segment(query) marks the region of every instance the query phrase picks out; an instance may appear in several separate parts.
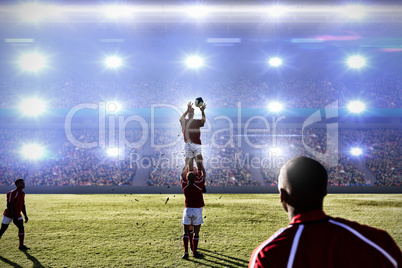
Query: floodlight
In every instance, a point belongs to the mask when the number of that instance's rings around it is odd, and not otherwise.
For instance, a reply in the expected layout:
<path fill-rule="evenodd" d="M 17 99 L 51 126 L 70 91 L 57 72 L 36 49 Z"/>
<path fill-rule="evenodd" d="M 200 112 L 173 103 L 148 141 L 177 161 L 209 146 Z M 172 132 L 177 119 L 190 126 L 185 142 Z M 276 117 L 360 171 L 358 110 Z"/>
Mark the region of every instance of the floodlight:
<path fill-rule="evenodd" d="M 21 153 L 24 158 L 33 160 L 37 160 L 43 157 L 44 155 L 44 149 L 41 145 L 37 144 L 27 144 L 22 147 Z"/>
<path fill-rule="evenodd" d="M 122 64 L 122 59 L 119 57 L 115 56 L 111 56 L 107 58 L 106 57 L 105 63 L 107 67 L 112 68 L 117 68 L 121 66 Z"/>
<path fill-rule="evenodd" d="M 269 59 L 269 64 L 274 67 L 277 67 L 281 65 L 282 64 L 282 60 L 280 58 L 276 57 Z"/>
<path fill-rule="evenodd" d="M 208 14 L 208 10 L 207 7 L 198 5 L 194 5 L 196 6 L 191 6 L 186 8 L 186 13 L 187 11 L 188 16 L 193 17 L 200 18 L 206 16 Z"/>
<path fill-rule="evenodd" d="M 186 63 L 187 67 L 194 69 L 200 68 L 204 64 L 203 59 L 197 56 L 192 56 L 187 58 Z"/>
<path fill-rule="evenodd" d="M 33 53 L 28 53 L 21 55 L 18 62 L 21 68 L 25 71 L 32 72 L 36 72 L 46 67 L 46 58 L 43 56 L 35 52 L 31 52 Z"/>
<path fill-rule="evenodd" d="M 111 102 L 110 101 L 107 105 L 107 110 L 112 113 L 116 112 L 122 109 L 120 108 L 122 107 L 121 104 L 115 101 Z"/>
<path fill-rule="evenodd" d="M 365 59 L 360 56 L 353 56 L 349 58 L 347 62 L 350 68 L 358 69 L 364 66 L 365 66 L 366 62 Z"/>
<path fill-rule="evenodd" d="M 363 153 L 361 148 L 355 147 L 350 150 L 352 151 L 350 151 L 353 156 L 358 156 L 362 154 Z"/>
<path fill-rule="evenodd" d="M 112 157 L 115 157 L 119 155 L 119 151 L 118 148 L 108 148 L 107 150 L 107 154 Z"/>
<path fill-rule="evenodd" d="M 282 16 L 286 13 L 286 8 L 282 6 L 276 5 L 275 6 L 269 7 L 267 13 L 268 11 L 268 14 L 272 17 L 278 18 Z"/>
<path fill-rule="evenodd" d="M 283 109 L 283 105 L 281 103 L 277 102 L 271 102 L 268 106 L 269 110 L 273 112 L 278 112 L 282 110 Z"/>
<path fill-rule="evenodd" d="M 27 116 L 36 116 L 42 114 L 46 109 L 46 103 L 43 101 L 39 99 L 35 98 L 29 98 L 31 99 L 27 99 L 23 100 L 19 107 L 22 113 Z"/>
<path fill-rule="evenodd" d="M 365 109 L 365 104 L 359 101 L 353 101 L 349 103 L 348 106 L 349 111 L 353 113 L 360 113 L 364 111 Z"/>
<path fill-rule="evenodd" d="M 280 155 L 282 152 L 281 148 L 277 147 L 274 147 L 270 149 L 271 154 L 272 153 L 276 153 L 274 154 Z"/>

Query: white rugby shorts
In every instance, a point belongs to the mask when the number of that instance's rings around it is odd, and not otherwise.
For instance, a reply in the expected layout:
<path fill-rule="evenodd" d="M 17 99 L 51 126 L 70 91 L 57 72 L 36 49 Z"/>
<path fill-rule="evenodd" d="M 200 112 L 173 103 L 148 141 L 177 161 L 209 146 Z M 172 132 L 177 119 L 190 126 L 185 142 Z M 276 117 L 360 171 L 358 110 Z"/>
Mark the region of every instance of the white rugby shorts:
<path fill-rule="evenodd" d="M 184 156 L 187 158 L 194 158 L 202 153 L 201 146 L 200 144 L 188 143 L 188 141 L 185 145 Z"/>
<path fill-rule="evenodd" d="M 195 226 L 200 225 L 204 223 L 203 221 L 202 212 L 203 208 L 202 207 L 200 208 L 185 208 L 183 212 L 182 224 L 185 225 L 189 225 L 191 224 Z"/>
<path fill-rule="evenodd" d="M 4 224 L 9 225 L 12 221 L 13 223 L 13 219 L 5 216 L 3 214 L 2 224 Z M 23 220 L 23 217 L 19 217 L 21 218 L 18 218 L 18 220 Z"/>

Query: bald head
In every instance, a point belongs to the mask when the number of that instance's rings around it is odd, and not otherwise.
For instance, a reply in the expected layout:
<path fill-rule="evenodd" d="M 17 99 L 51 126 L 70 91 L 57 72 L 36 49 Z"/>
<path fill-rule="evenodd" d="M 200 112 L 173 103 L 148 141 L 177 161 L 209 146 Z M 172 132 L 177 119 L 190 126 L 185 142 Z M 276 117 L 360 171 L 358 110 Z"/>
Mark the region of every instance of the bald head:
<path fill-rule="evenodd" d="M 300 156 L 289 160 L 281 169 L 278 181 L 278 185 L 279 191 L 284 190 L 287 196 L 285 202 L 296 208 L 308 207 L 312 205 L 322 203 L 323 199 L 327 192 L 327 187 L 328 177 L 326 169 L 317 161 L 307 157 Z"/>

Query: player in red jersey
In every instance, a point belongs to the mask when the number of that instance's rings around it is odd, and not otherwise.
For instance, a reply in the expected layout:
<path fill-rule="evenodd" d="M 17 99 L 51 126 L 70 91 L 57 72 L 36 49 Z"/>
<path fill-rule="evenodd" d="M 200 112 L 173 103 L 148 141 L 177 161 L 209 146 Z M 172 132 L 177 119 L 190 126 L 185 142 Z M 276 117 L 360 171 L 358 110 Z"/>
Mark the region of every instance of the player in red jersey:
<path fill-rule="evenodd" d="M 340 218 L 333 218 L 325 214 L 323 210 L 323 200 L 327 193 L 328 176 L 326 170 L 318 161 L 305 157 L 297 157 L 290 160 L 282 167 L 278 180 L 278 187 L 282 204 L 289 216 L 290 224 L 285 228 L 281 229 L 255 249 L 250 258 L 249 267 L 397 267 L 402 265 L 402 253 L 390 235 L 385 231 Z"/>
<path fill-rule="evenodd" d="M 192 245 L 193 257 L 202 259 L 203 255 L 197 251 L 199 238 L 199 233 L 202 222 L 203 224 L 202 210 L 204 206 L 203 194 L 203 190 L 205 182 L 202 171 L 198 171 L 195 169 L 191 171 L 188 165 L 182 174 L 181 180 L 181 184 L 185 198 L 185 208 L 183 212 L 182 225 L 183 223 L 184 231 L 183 238 L 184 254 L 181 258 L 187 259 L 189 255 L 188 251 L 189 233 L 190 225 L 193 225 L 194 234 L 193 241 Z"/>
<path fill-rule="evenodd" d="M 19 245 L 19 250 L 28 250 L 29 248 L 24 245 L 24 225 L 23 218 L 21 215 L 21 211 L 25 217 L 25 223 L 29 222 L 28 221 L 28 217 L 26 212 L 25 203 L 25 193 L 21 190 L 25 188 L 25 184 L 23 179 L 18 179 L 15 181 L 16 189 L 7 193 L 7 207 L 4 212 L 3 215 L 2 223 L 0 231 L 0 239 L 3 234 L 7 229 L 10 223 L 12 222 L 18 227 Z"/>
<path fill-rule="evenodd" d="M 203 163 L 203 160 L 201 148 L 200 128 L 204 126 L 206 119 L 205 112 L 206 106 L 205 104 L 200 107 L 200 110 L 202 114 L 202 119 L 194 119 L 194 109 L 190 101 L 187 105 L 187 109 L 185 113 L 181 116 L 179 120 L 181 124 L 185 145 L 185 166 L 189 166 L 191 171 L 193 168 L 193 161 L 195 160 L 198 169 L 202 172 L 205 180 L 206 173 Z M 188 119 L 185 118 L 188 114 Z"/>

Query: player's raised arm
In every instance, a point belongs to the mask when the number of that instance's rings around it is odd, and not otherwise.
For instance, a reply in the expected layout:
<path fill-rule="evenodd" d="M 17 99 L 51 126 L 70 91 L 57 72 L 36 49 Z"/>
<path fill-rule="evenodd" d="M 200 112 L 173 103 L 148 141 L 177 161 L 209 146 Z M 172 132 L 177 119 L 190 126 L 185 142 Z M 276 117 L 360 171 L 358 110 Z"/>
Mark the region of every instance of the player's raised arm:
<path fill-rule="evenodd" d="M 181 175 L 181 178 L 184 180 L 182 181 L 187 181 L 187 174 L 189 171 L 189 166 L 187 165 L 186 164 L 183 168 Z"/>
<path fill-rule="evenodd" d="M 187 107 L 187 109 L 180 118 L 179 120 L 181 123 L 182 125 L 183 123 L 185 119 L 185 118 L 191 109 L 193 104 L 192 102 L 188 102 Z"/>
<path fill-rule="evenodd" d="M 206 120 L 206 116 L 204 111 L 206 108 L 206 104 L 204 103 L 200 108 L 200 110 L 202 114 L 202 123 L 205 124 Z"/>

